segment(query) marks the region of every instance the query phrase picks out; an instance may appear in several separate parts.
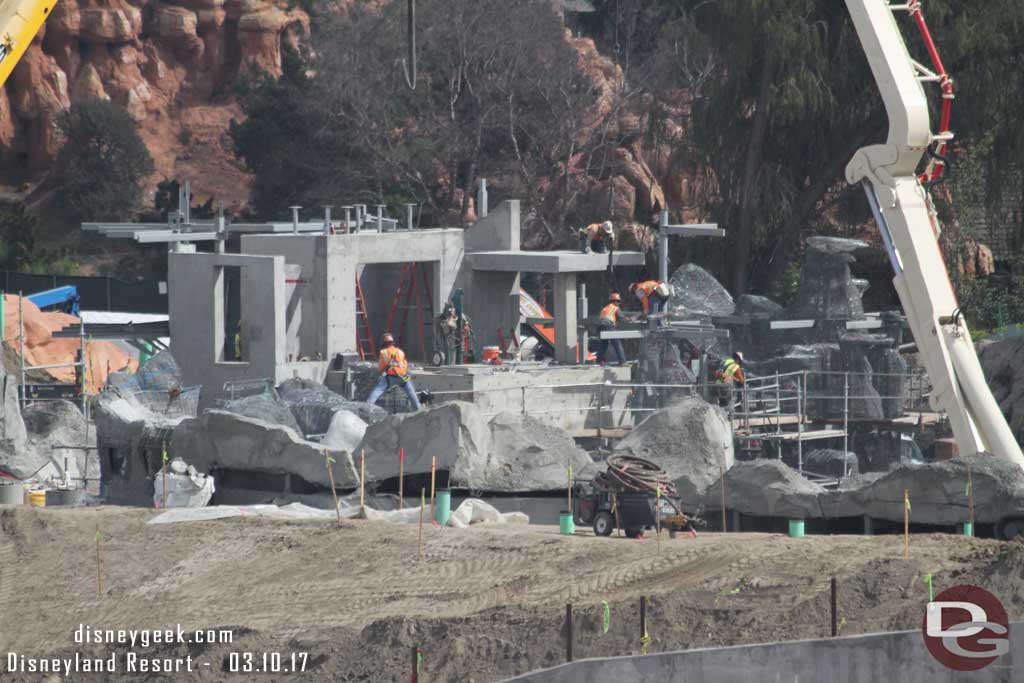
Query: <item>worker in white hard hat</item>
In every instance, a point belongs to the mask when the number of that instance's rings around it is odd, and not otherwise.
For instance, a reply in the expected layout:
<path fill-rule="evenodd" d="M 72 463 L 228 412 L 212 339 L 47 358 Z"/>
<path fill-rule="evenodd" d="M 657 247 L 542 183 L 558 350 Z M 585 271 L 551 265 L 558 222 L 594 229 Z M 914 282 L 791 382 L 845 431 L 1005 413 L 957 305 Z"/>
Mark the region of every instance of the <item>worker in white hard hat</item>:
<path fill-rule="evenodd" d="M 612 221 L 605 221 L 602 223 L 593 223 L 580 230 L 580 251 L 583 253 L 606 253 L 612 248 L 614 240 L 614 231 Z"/>
<path fill-rule="evenodd" d="M 373 404 L 392 386 L 398 385 L 402 387 L 412 406 L 414 411 L 420 410 L 421 406 L 413 383 L 408 373 L 408 364 L 403 350 L 396 346 L 392 333 L 385 333 L 382 337 L 382 348 L 379 354 L 379 369 L 382 374 L 367 399 L 368 403 Z"/>

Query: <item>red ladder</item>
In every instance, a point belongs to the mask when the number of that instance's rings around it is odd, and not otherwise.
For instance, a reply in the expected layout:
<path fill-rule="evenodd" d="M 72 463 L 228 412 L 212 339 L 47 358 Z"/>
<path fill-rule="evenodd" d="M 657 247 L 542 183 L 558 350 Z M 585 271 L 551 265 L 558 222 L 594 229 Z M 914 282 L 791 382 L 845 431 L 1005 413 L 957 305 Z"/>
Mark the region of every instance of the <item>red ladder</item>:
<path fill-rule="evenodd" d="M 358 275 L 357 274 L 356 279 L 357 309 L 357 347 L 361 360 L 374 360 L 376 356 L 375 346 L 367 312 L 364 295 Z"/>
<path fill-rule="evenodd" d="M 395 342 L 400 346 L 405 346 L 406 328 L 410 309 L 415 309 L 418 324 L 420 332 L 421 360 L 427 360 L 426 339 L 428 332 L 427 326 L 432 325 L 434 317 L 431 292 L 425 264 L 421 262 L 405 262 L 403 267 L 399 285 L 397 289 L 388 320 L 388 329 L 394 333 L 394 326 L 396 315 L 400 310 L 402 314 Z M 426 300 L 426 318 L 424 318 L 424 306 L 421 306 L 418 279 L 422 281 Z M 405 301 L 403 306 L 402 301 L 403 290 L 405 294 Z"/>

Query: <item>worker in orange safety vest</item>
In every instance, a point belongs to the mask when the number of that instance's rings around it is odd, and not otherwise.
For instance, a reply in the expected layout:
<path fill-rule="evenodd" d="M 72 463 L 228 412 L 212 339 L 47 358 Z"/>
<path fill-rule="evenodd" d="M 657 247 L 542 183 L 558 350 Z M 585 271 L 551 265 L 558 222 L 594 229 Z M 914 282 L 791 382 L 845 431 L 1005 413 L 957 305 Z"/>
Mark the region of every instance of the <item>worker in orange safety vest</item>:
<path fill-rule="evenodd" d="M 583 253 L 606 253 L 613 247 L 614 235 L 613 225 L 611 221 L 605 221 L 602 223 L 593 223 L 580 230 L 580 251 Z"/>
<path fill-rule="evenodd" d="M 385 333 L 382 337 L 382 348 L 379 354 L 379 369 L 382 374 L 367 399 L 368 403 L 373 404 L 390 388 L 397 385 L 402 387 L 414 410 L 418 411 L 421 407 L 415 387 L 408 373 L 408 365 L 404 351 L 395 345 L 394 338 L 390 333 Z"/>
<path fill-rule="evenodd" d="M 601 310 L 599 316 L 599 331 L 617 330 L 621 313 L 621 296 L 617 293 L 611 293 L 608 302 Z M 621 339 L 605 339 L 601 338 L 597 355 L 597 362 L 603 365 L 606 361 L 609 344 L 615 352 L 619 366 L 626 365 L 626 359 Z"/>
<path fill-rule="evenodd" d="M 672 291 L 671 285 L 657 280 L 649 280 L 641 282 L 637 282 L 630 285 L 629 289 L 640 302 L 645 316 L 649 316 L 658 314 L 664 311 Z"/>

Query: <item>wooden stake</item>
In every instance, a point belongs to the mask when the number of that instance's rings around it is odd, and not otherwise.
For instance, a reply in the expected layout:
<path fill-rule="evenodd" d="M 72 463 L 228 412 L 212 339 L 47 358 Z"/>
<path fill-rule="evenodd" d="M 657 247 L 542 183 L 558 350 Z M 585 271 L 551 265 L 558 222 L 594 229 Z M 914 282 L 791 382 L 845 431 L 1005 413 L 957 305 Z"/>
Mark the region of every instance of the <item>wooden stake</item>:
<path fill-rule="evenodd" d="M 432 520 L 436 518 L 435 511 L 435 497 L 436 475 L 436 456 L 432 456 L 431 473 L 430 500 L 430 504 L 431 518 Z"/>
<path fill-rule="evenodd" d="M 613 492 L 612 497 L 612 502 L 614 509 L 616 523 L 617 533 L 617 537 L 622 537 L 622 532 L 619 508 L 617 500 L 617 494 Z"/>
<path fill-rule="evenodd" d="M 167 463 L 167 456 L 166 441 L 163 445 L 162 456 L 162 509 L 167 509 L 166 477 L 167 475 L 166 469 Z"/>
<path fill-rule="evenodd" d="M 721 484 L 720 488 L 721 504 L 722 532 L 727 532 L 726 498 L 725 485 L 725 476 L 724 459 L 720 464 L 720 480 Z"/>
<path fill-rule="evenodd" d="M 360 460 L 360 515 L 365 518 L 365 449 L 362 448 Z"/>
<path fill-rule="evenodd" d="M 102 597 L 101 563 L 100 544 L 100 533 L 99 528 L 97 525 L 96 536 L 96 558 L 97 580 L 97 596 L 98 598 Z"/>
<path fill-rule="evenodd" d="M 417 555 L 418 560 L 422 559 L 422 541 L 423 521 L 424 509 L 426 506 L 425 493 L 425 489 L 421 488 L 421 504 L 419 512 L 418 548 Z"/>
<path fill-rule="evenodd" d="M 341 519 L 339 502 L 333 477 L 333 469 L 331 465 L 333 461 L 329 454 L 329 450 L 324 448 L 325 464 L 327 469 L 335 507 L 339 524 Z"/>
<path fill-rule="evenodd" d="M 831 623 L 831 636 L 836 638 L 838 634 L 837 603 L 837 579 L 833 576 L 830 583 L 830 601 Z"/>
<path fill-rule="evenodd" d="M 910 510 L 908 489 L 904 489 L 904 537 L 904 559 L 909 559 L 909 518 Z"/>
<path fill-rule="evenodd" d="M 567 632 L 566 649 L 566 662 L 573 662 L 573 643 L 574 637 L 573 630 L 573 611 L 571 603 L 566 603 L 566 628 Z"/>
<path fill-rule="evenodd" d="M 399 486 L 398 495 L 399 499 L 398 504 L 398 509 L 403 510 L 404 492 L 404 448 L 400 447 L 399 458 Z"/>
<path fill-rule="evenodd" d="M 661 487 L 658 483 L 656 490 L 656 509 L 655 513 L 656 521 L 656 538 L 657 554 L 660 555 L 660 503 Z"/>
<path fill-rule="evenodd" d="M 967 477 L 968 482 L 967 487 L 968 493 L 969 515 L 969 519 L 971 526 L 972 535 L 975 535 L 974 526 L 974 503 L 971 467 L 969 463 L 966 463 Z"/>

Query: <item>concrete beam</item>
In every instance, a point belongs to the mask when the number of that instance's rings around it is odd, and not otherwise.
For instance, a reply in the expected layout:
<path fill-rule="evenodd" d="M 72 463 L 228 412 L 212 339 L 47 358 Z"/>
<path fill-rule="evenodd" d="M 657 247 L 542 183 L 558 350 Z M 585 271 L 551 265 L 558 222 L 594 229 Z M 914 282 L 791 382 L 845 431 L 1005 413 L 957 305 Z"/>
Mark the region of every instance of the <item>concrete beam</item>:
<path fill-rule="evenodd" d="M 726 230 L 718 228 L 717 224 L 694 224 L 690 225 L 676 225 L 666 226 L 659 229 L 665 231 L 669 236 L 692 237 L 724 237 L 726 234 Z"/>
<path fill-rule="evenodd" d="M 554 278 L 555 292 L 555 309 L 554 313 L 555 321 L 555 360 L 560 363 L 578 365 L 577 350 L 577 286 L 575 273 L 556 273 Z"/>
<path fill-rule="evenodd" d="M 530 272 L 560 274 L 565 273 L 598 272 L 605 270 L 609 264 L 609 256 L 605 254 L 586 254 L 569 251 L 487 251 L 467 254 L 467 258 L 473 270 L 501 272 Z M 643 266 L 645 262 L 644 255 L 639 252 L 614 252 L 612 262 L 616 267 Z"/>

